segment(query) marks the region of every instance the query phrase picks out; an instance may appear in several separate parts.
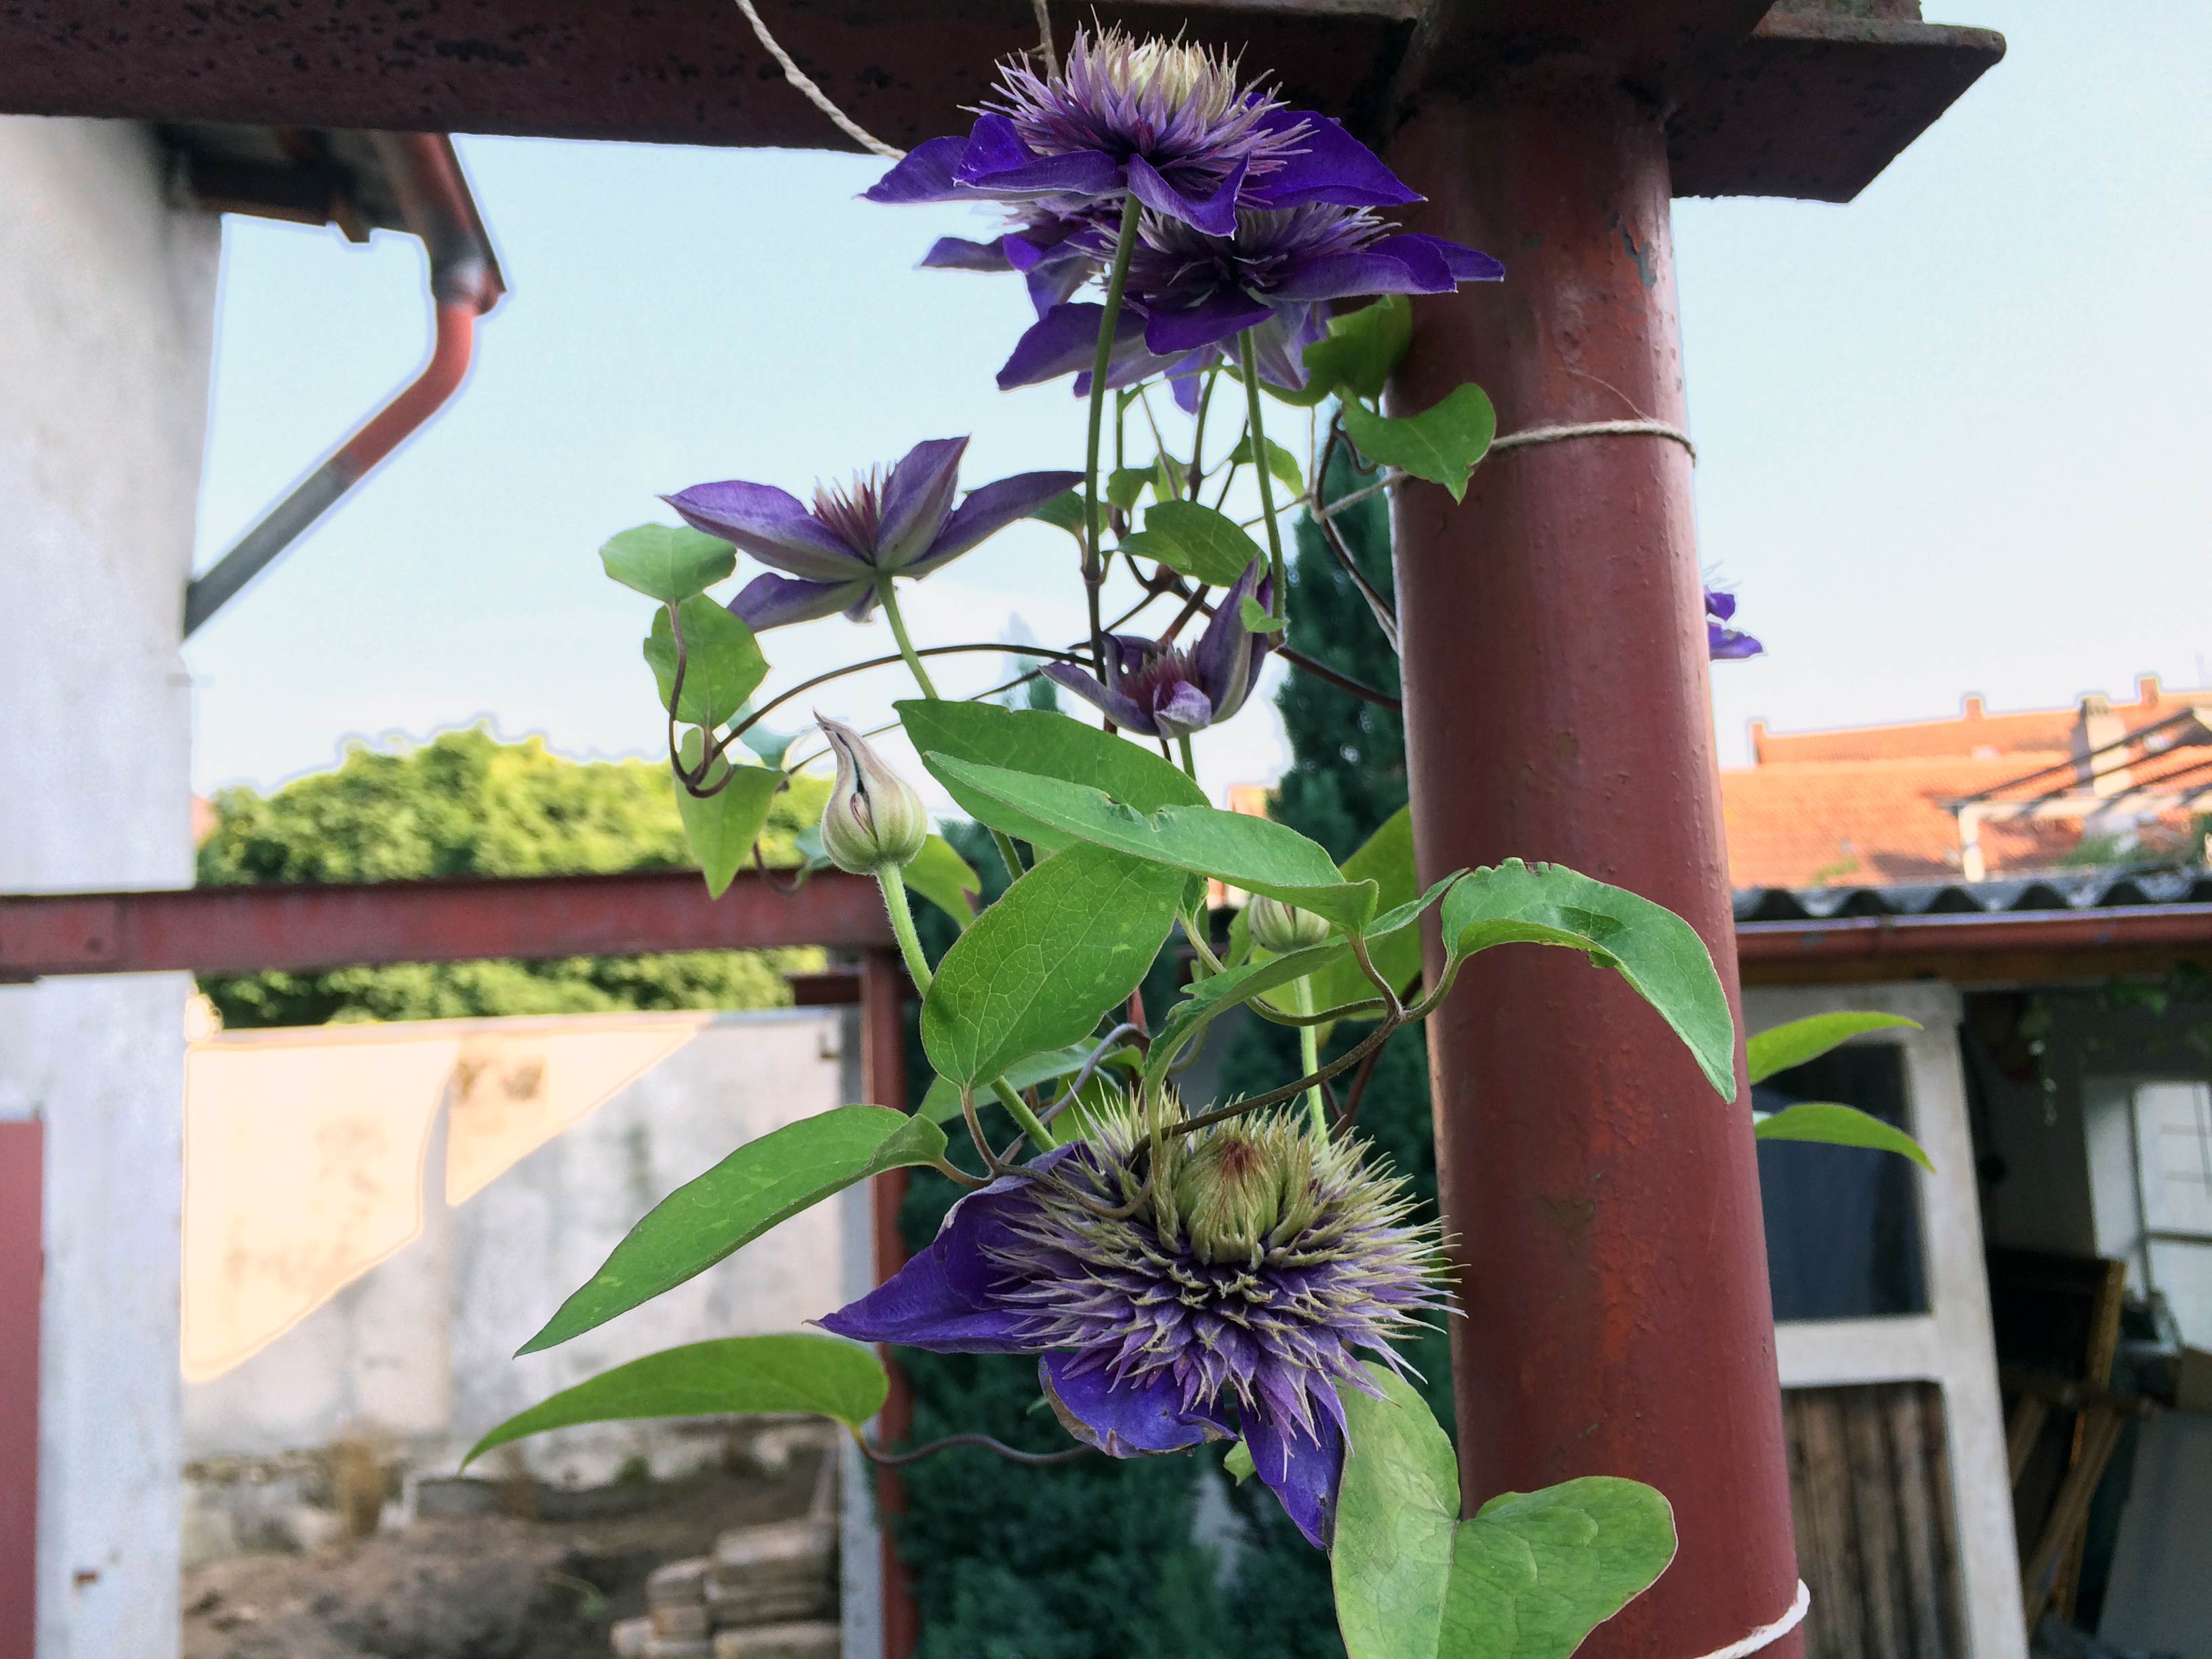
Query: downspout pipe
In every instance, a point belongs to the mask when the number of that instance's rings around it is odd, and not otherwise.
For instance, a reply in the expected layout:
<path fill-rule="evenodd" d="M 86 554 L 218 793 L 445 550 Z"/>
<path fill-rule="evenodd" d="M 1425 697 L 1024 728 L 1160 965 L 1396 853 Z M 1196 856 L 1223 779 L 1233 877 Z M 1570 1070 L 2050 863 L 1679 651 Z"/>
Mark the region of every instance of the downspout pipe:
<path fill-rule="evenodd" d="M 429 287 L 434 310 L 434 338 L 429 362 L 417 377 L 310 473 L 186 589 L 182 632 L 188 638 L 272 563 L 382 460 L 428 421 L 459 387 L 471 363 L 476 322 L 506 291 L 495 255 L 449 137 L 441 134 L 379 134 L 376 145 L 395 186 L 408 230 L 423 241 L 429 259 Z"/>

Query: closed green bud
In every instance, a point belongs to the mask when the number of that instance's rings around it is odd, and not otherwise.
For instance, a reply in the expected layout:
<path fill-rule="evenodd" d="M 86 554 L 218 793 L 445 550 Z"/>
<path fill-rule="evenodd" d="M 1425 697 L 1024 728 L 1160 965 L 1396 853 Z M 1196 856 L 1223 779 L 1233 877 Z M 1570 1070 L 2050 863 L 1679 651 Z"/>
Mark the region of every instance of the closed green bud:
<path fill-rule="evenodd" d="M 1311 1219 L 1314 1170 L 1311 1144 L 1294 1123 L 1264 1120 L 1218 1129 L 1179 1157 L 1170 1188 L 1172 1206 L 1194 1255 L 1203 1263 L 1258 1260 L 1286 1224 L 1295 1231 Z"/>
<path fill-rule="evenodd" d="M 1247 917 L 1251 938 L 1265 949 L 1279 956 L 1324 943 L 1330 931 L 1326 919 L 1267 896 L 1255 895 L 1250 901 Z"/>
<path fill-rule="evenodd" d="M 873 874 L 886 865 L 902 868 L 920 854 L 929 832 L 929 822 L 921 799 L 912 787 L 878 757 L 863 738 L 848 726 L 817 715 L 817 721 L 831 747 L 836 761 L 836 780 L 823 813 L 821 830 L 823 851 L 838 868 L 854 874 Z"/>

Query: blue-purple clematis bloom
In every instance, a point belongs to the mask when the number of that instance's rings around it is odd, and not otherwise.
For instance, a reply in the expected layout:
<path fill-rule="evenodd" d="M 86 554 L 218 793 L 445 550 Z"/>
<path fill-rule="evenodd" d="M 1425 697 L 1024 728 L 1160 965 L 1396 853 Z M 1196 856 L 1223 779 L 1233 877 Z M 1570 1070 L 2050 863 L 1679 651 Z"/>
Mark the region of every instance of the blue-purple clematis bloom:
<path fill-rule="evenodd" d="M 1389 207 L 1418 200 L 1371 152 L 1328 118 L 1287 109 L 1266 92 L 1239 82 L 1236 63 L 1182 40 L 1143 40 L 1109 28 L 1079 31 L 1061 75 L 1046 80 L 1017 59 L 1003 64 L 996 98 L 986 104 L 969 137 L 935 138 L 916 148 L 866 195 L 877 202 L 994 201 L 1038 204 L 1062 212 L 1133 196 L 1152 211 L 1222 235 L 1232 229 L 1237 207 L 1273 207 L 1317 202 Z"/>
<path fill-rule="evenodd" d="M 1109 384 L 1119 386 L 1165 370 L 1184 388 L 1196 370 L 1251 329 L 1260 374 L 1272 383 L 1295 389 L 1306 384 L 1303 348 L 1324 336 L 1330 301 L 1372 295 L 1449 293 L 1464 282 L 1501 280 L 1504 267 L 1492 256 L 1438 237 L 1401 232 L 1365 208 L 1311 204 L 1290 209 L 1240 211 L 1231 234 L 1212 235 L 1156 215 L 1145 215 L 1126 289 L 1127 310 L 1118 324 Z M 1043 311 L 999 374 L 1001 388 L 1038 383 L 1071 372 L 1083 375 L 1077 390 L 1085 391 L 1104 309 L 1097 303 L 1060 303 Z M 1096 229 L 1074 233 L 1073 246 L 1097 247 Z"/>
<path fill-rule="evenodd" d="M 1198 644 L 1189 650 L 1139 635 L 1106 635 L 1106 684 L 1073 664 L 1048 663 L 1042 671 L 1049 678 L 1099 708 L 1116 726 L 1149 738 L 1179 738 L 1233 715 L 1244 704 L 1260 675 L 1272 636 L 1248 629 L 1242 617 L 1243 600 L 1251 596 L 1264 610 L 1272 601 L 1272 582 L 1264 561 L 1255 561 L 1222 598 Z"/>
<path fill-rule="evenodd" d="M 1709 659 L 1715 661 L 1743 659 L 1763 653 L 1763 644 L 1756 638 L 1727 626 L 1735 615 L 1737 601 L 1734 593 L 1707 587 L 1703 591 L 1707 622 Z"/>
<path fill-rule="evenodd" d="M 786 575 L 762 574 L 738 593 L 728 608 L 757 630 L 843 613 L 864 621 L 880 599 L 879 584 L 896 575 L 920 580 L 1084 479 L 1077 471 L 1024 473 L 975 489 L 955 508 L 958 465 L 969 440 L 964 437 L 920 443 L 887 474 L 863 475 L 845 489 L 817 487 L 812 511 L 783 489 L 740 480 L 701 484 L 665 499 L 693 528 L 730 542 Z"/>
<path fill-rule="evenodd" d="M 1299 1115 L 1257 1116 L 1164 1141 L 1148 1187 L 1139 1173 L 1147 1133 L 1141 1113 L 1113 1111 L 1090 1138 L 1055 1150 L 956 1204 L 934 1241 L 880 1289 L 819 1322 L 841 1336 L 947 1352 L 1036 1352 L 1044 1396 L 1071 1434 L 1117 1458 L 1173 1451 L 1241 1437 L 1258 1473 L 1310 1542 L 1327 1547 L 1346 1447 L 1340 1387 L 1377 1392 L 1355 1357 L 1363 1350 L 1402 1370 L 1389 1346 L 1443 1304 L 1434 1230 L 1413 1223 L 1401 1182 L 1365 1167 L 1358 1146 L 1312 1139 Z"/>

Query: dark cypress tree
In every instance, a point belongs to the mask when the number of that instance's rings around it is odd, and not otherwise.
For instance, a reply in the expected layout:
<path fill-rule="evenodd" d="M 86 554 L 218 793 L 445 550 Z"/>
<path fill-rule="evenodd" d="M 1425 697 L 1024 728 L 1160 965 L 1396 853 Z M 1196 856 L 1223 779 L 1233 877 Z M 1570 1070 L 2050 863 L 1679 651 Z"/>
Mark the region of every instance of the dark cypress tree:
<path fill-rule="evenodd" d="M 1224 1554 L 1189 1541 L 1206 1510 L 1216 1548 L 1224 1540 L 1218 1504 L 1200 1504 L 1205 1482 L 1228 1492 L 1217 1449 L 1191 1455 L 1026 1470 L 971 1450 L 946 1453 L 904 1471 L 908 1510 L 902 1549 L 914 1567 L 923 1618 L 922 1659 L 1107 1659 L 1136 1653 L 1167 1659 L 1341 1659 L 1326 1558 L 1304 1542 L 1259 1481 L 1229 1492 Z M 1342 860 L 1407 799 L 1402 724 L 1397 714 L 1296 672 L 1278 696 L 1294 755 L 1273 811 Z M 916 1440 L 977 1429 L 1024 1449 L 1051 1450 L 1068 1443 L 1040 1400 L 1033 1359 L 901 1352 L 915 1395 Z M 1361 597 L 1310 522 L 1298 523 L 1289 611 L 1297 644 L 1341 673 L 1395 697 L 1399 690 L 1398 663 Z M 1433 1214 L 1436 1173 L 1423 1041 L 1409 1030 L 1387 1045 L 1363 1097 L 1358 1128 L 1411 1182 L 1425 1213 Z M 1258 1093 L 1297 1074 L 1297 1042 L 1291 1030 L 1248 1018 L 1224 1069 L 1227 1092 Z M 1392 590 L 1387 507 L 1378 495 L 1336 520 L 1363 572 L 1387 596 Z M 943 1178 L 917 1170 L 902 1219 L 911 1249 L 927 1244 L 957 1192 Z M 1440 1333 L 1408 1347 L 1443 1420 L 1449 1424 L 1448 1352 Z M 978 829 L 955 837 L 994 898 L 1007 881 L 988 836 Z M 954 938 L 950 921 L 933 911 L 921 919 L 926 947 L 933 959 Z M 1145 994 L 1156 1018 L 1176 994 L 1165 960 Z M 910 1025 L 910 1068 L 917 1102 L 931 1075 Z M 1328 483 L 1332 499 L 1368 482 L 1341 463 Z"/>

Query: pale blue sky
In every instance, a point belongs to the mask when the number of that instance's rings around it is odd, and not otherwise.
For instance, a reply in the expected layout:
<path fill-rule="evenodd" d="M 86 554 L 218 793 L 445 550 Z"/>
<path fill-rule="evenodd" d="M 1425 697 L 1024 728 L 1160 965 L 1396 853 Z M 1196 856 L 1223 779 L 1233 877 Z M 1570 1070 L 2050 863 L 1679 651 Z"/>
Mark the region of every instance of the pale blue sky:
<path fill-rule="evenodd" d="M 1852 204 L 1681 201 L 1674 217 L 1703 561 L 1737 589 L 1767 658 L 1716 668 L 1716 718 L 1724 763 L 1741 763 L 1749 718 L 1790 729 L 1947 714 L 1972 690 L 1999 708 L 2058 704 L 2091 689 L 2126 696 L 2139 672 L 2197 685 L 2212 653 L 2206 274 L 2212 263 L 2212 8 L 2172 0 L 2112 10 L 2027 0 L 1960 0 L 1942 15 L 2005 31 L 2009 56 Z M 966 483 L 1080 461 L 1081 410 L 1062 386 L 1000 395 L 990 376 L 1028 315 L 1015 280 L 910 269 L 933 236 L 985 222 L 970 210 L 882 209 L 852 200 L 881 164 L 845 156 L 464 139 L 461 150 L 514 292 L 482 328 L 477 369 L 449 410 L 185 648 L 197 686 L 196 787 L 277 781 L 331 763 L 348 736 L 427 732 L 481 715 L 574 754 L 645 752 L 658 741 L 648 678 L 636 653 L 650 607 L 601 576 L 593 550 L 611 532 L 665 514 L 654 496 L 708 478 L 745 477 L 793 489 L 896 456 L 921 438 L 974 433 Z M 418 246 L 401 236 L 349 248 L 329 231 L 228 221 L 214 415 L 198 526 L 204 565 L 419 363 L 428 342 Z M 1059 532 L 1023 525 L 912 591 L 916 635 L 998 640 L 1013 614 L 1048 641 L 1079 629 L 1079 596 Z M 767 636 L 776 684 L 889 645 L 885 631 L 830 621 Z M 1253 710 L 1201 744 L 1209 783 L 1268 780 L 1285 758 L 1271 710 Z M 824 711 L 867 719 L 904 687 L 882 673 L 824 696 Z"/>

